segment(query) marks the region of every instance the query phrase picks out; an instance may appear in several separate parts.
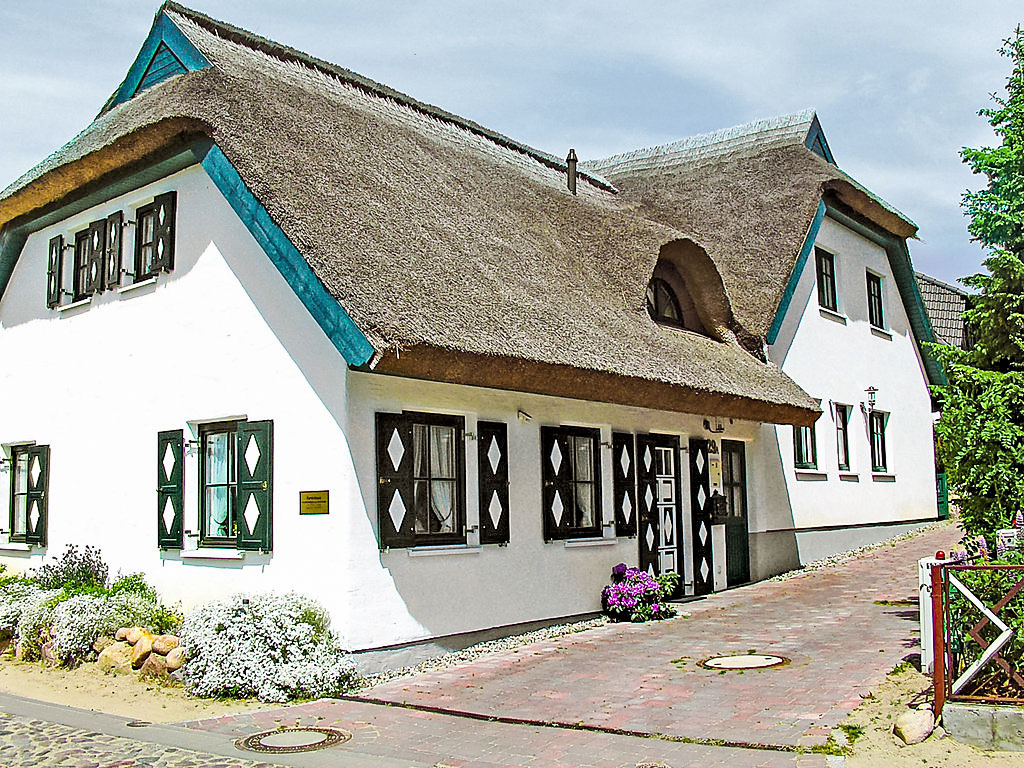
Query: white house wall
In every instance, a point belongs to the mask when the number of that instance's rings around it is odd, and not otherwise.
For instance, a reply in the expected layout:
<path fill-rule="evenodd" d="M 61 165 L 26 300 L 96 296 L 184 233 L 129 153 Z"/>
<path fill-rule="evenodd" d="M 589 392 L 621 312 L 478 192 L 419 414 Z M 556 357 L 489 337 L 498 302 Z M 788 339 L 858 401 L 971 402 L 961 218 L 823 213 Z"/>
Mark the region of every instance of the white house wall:
<path fill-rule="evenodd" d="M 0 303 L 0 444 L 30 441 L 51 446 L 48 540 L 46 549 L 0 540 L 0 561 L 17 570 L 36 567 L 72 544 L 98 546 L 114 572 L 144 572 L 165 598 L 188 607 L 240 591 L 295 590 L 315 596 L 327 607 L 348 648 L 359 649 L 599 609 L 599 592 L 615 562 L 637 563 L 636 539 L 615 539 L 612 526 L 599 542 L 543 542 L 540 503 L 540 425 L 598 426 L 605 441 L 616 431 L 655 432 L 704 437 L 699 417 L 352 372 L 200 167 L 194 166 L 30 235 Z M 472 546 L 444 553 L 403 550 L 380 551 L 377 544 L 374 413 L 405 409 L 462 414 L 471 434 L 478 418 L 507 422 L 510 457 L 511 540 L 508 546 Z M 196 438 L 197 423 L 241 416 L 274 421 L 273 553 L 199 550 L 196 536 L 185 536 L 185 551 L 159 551 L 156 540 L 156 436 L 160 430 L 184 429 L 186 442 Z M 59 233 L 69 240 L 89 223 L 121 209 L 131 219 L 136 208 L 169 190 L 177 190 L 175 269 L 149 285 L 99 294 L 85 305 L 59 311 L 45 307 L 47 242 Z M 198 532 L 198 457 L 194 447 L 186 455 L 184 528 Z M 478 521 L 475 441 L 466 440 L 468 524 Z M 327 490 L 330 495 L 330 514 L 299 516 L 299 492 Z M 690 582 L 688 470 L 682 456 L 684 568 Z M 612 522 L 610 448 L 603 448 L 603 521 Z M 749 441 L 757 437 L 757 425 L 737 422 L 716 436 Z M 0 516 L 7 521 L 10 469 L 0 474 Z M 134 233 L 127 229 L 124 258 L 129 262 Z M 533 418 L 523 424 L 515 417 L 520 408 Z"/>
<path fill-rule="evenodd" d="M 905 529 L 897 524 L 936 518 L 931 404 L 922 362 L 884 249 L 826 216 L 814 244 L 835 255 L 838 313 L 819 308 L 814 253 L 807 260 L 776 343 L 769 348 L 769 357 L 813 397 L 820 398 L 823 411 L 816 424 L 817 471 L 795 469 L 792 427 L 763 425 L 756 452 L 750 458 L 758 486 L 751 494 L 761 499 L 751 519 L 751 532 L 774 541 L 773 553 L 778 554 L 782 538 L 797 543 L 803 563 L 852 546 L 871 542 Z M 872 473 L 866 411 L 869 386 L 878 389 L 875 407 L 890 414 L 886 427 L 887 473 Z M 866 269 L 882 276 L 886 333 L 872 329 L 867 317 Z M 852 405 L 849 433 L 850 471 L 839 472 L 833 403 Z"/>

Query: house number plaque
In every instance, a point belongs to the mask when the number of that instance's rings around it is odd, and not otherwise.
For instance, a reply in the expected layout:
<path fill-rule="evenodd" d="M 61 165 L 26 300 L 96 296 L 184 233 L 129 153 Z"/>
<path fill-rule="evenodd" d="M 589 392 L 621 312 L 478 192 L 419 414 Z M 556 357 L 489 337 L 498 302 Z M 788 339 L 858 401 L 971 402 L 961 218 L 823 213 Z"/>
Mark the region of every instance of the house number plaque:
<path fill-rule="evenodd" d="M 325 490 L 323 491 L 310 491 L 300 492 L 300 506 L 299 511 L 301 515 L 329 514 L 329 492 Z"/>

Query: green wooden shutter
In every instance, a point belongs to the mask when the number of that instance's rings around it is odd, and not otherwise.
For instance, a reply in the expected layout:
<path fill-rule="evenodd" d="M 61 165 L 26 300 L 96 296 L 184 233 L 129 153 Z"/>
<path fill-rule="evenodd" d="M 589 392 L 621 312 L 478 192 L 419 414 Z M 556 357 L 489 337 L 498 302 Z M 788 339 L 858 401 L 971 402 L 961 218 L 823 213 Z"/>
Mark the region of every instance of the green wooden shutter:
<path fill-rule="evenodd" d="M 154 204 L 155 212 L 153 272 L 159 271 L 170 272 L 174 266 L 176 195 L 174 191 L 154 197 Z"/>
<path fill-rule="evenodd" d="M 414 541 L 413 450 L 412 421 L 403 414 L 376 413 L 376 438 L 377 500 L 379 544 L 381 548 L 413 546 Z"/>
<path fill-rule="evenodd" d="M 47 268 L 47 308 L 54 308 L 60 305 L 62 293 L 64 238 L 61 234 L 49 240 Z"/>
<path fill-rule="evenodd" d="M 478 445 L 480 544 L 506 544 L 509 540 L 509 475 L 507 441 L 507 427 L 505 423 L 480 421 L 477 425 Z"/>
<path fill-rule="evenodd" d="M 103 263 L 104 279 L 104 286 L 107 290 L 120 285 L 122 249 L 123 212 L 119 211 L 107 217 L 106 222 L 106 246 Z"/>
<path fill-rule="evenodd" d="M 86 268 L 85 293 L 89 295 L 97 293 L 102 290 L 104 274 L 104 264 L 106 249 L 106 231 L 107 227 L 105 219 L 90 223 L 89 227 L 86 254 Z"/>
<path fill-rule="evenodd" d="M 638 434 L 636 439 L 638 526 L 639 548 L 639 568 L 653 574 L 660 573 L 659 551 L 660 533 L 660 522 L 657 502 L 659 491 L 657 480 L 657 442 L 654 436 L 649 434 Z"/>
<path fill-rule="evenodd" d="M 572 489 L 570 467 L 571 458 L 567 433 L 563 430 L 555 427 L 541 427 L 542 506 L 544 540 L 565 539 L 569 536 L 570 506 L 575 503 Z"/>
<path fill-rule="evenodd" d="M 635 536 L 637 528 L 636 499 L 636 475 L 634 438 L 632 434 L 624 433 L 612 433 L 613 502 L 616 536 Z"/>
<path fill-rule="evenodd" d="M 181 549 L 183 545 L 183 503 L 184 481 L 183 450 L 183 430 L 159 431 L 157 449 L 157 514 L 158 546 L 162 549 Z"/>
<path fill-rule="evenodd" d="M 273 457 L 273 421 L 242 422 L 238 424 L 236 438 L 237 486 L 235 512 L 237 524 L 237 547 L 243 550 L 257 550 L 267 552 L 272 550 Z"/>
<path fill-rule="evenodd" d="M 26 452 L 28 457 L 28 477 L 26 543 L 45 546 L 47 539 L 48 486 L 50 449 L 48 445 L 36 445 L 28 448 Z"/>

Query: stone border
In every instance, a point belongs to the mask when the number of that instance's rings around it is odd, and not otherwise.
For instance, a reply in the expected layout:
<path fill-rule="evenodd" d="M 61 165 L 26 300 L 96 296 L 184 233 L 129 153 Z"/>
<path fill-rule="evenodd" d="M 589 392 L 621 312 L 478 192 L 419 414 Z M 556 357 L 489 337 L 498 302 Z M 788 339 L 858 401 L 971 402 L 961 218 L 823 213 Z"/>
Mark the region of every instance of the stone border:
<path fill-rule="evenodd" d="M 942 724 L 947 734 L 954 739 L 983 749 L 1024 752 L 1024 707 L 979 704 L 963 702 L 945 702 L 942 712 Z"/>

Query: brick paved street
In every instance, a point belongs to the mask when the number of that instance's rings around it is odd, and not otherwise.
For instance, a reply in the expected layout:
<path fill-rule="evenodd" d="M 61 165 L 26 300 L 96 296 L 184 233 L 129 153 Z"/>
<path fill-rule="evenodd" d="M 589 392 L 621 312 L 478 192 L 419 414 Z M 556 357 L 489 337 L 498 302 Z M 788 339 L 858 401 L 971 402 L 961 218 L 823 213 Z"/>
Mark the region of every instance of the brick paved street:
<path fill-rule="evenodd" d="M 485 715 L 593 726 L 742 743 L 809 746 L 824 743 L 830 730 L 860 703 L 860 698 L 905 656 L 917 650 L 916 559 L 950 547 L 959 536 L 956 528 L 943 527 L 824 570 L 809 572 L 787 581 L 763 582 L 683 606 L 692 615 L 658 624 L 611 624 L 582 633 L 483 657 L 472 663 L 384 683 L 366 694 L 380 701 L 411 703 Z M 792 663 L 770 670 L 722 673 L 698 668 L 697 661 L 714 654 L 745 653 L 750 650 L 787 656 Z M 910 600 L 914 604 L 884 604 Z"/>

